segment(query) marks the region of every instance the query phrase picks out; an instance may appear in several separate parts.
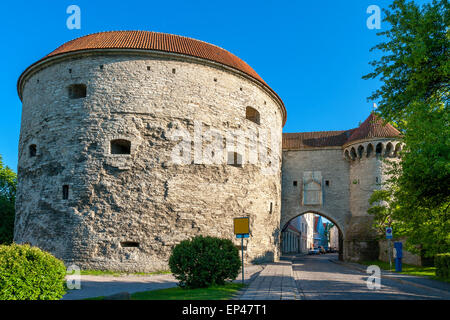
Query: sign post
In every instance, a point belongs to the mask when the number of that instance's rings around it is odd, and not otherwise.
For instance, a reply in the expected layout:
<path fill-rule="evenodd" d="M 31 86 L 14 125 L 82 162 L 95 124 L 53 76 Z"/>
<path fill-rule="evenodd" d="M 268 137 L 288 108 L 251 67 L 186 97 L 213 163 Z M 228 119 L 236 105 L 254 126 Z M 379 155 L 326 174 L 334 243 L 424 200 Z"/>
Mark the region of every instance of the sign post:
<path fill-rule="evenodd" d="M 386 227 L 386 239 L 388 239 L 389 255 L 389 260 L 390 268 L 389 272 L 392 268 L 391 249 L 391 240 L 393 237 L 393 231 L 391 227 Z"/>
<path fill-rule="evenodd" d="M 402 270 L 402 255 L 403 257 L 402 248 L 402 242 L 394 242 L 394 246 L 395 254 L 394 256 L 395 260 L 395 266 L 396 272 L 401 272 Z"/>
<path fill-rule="evenodd" d="M 249 217 L 241 217 L 239 218 L 234 218 L 234 233 L 236 237 L 241 239 L 242 262 L 242 284 L 244 284 L 244 252 L 243 254 L 244 248 L 243 243 L 243 239 L 249 237 Z"/>

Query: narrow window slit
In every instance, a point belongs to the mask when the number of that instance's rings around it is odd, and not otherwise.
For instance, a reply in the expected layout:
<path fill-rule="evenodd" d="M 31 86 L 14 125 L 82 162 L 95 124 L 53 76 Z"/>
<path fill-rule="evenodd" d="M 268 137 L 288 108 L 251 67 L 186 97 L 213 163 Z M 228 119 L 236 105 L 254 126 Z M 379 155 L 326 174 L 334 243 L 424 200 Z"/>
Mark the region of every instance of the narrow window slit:
<path fill-rule="evenodd" d="M 35 157 L 37 152 L 37 149 L 35 144 L 33 144 L 29 146 L 29 157 Z"/>
<path fill-rule="evenodd" d="M 62 191 L 63 193 L 63 199 L 66 200 L 69 198 L 69 186 L 67 185 L 63 185 Z"/>
<path fill-rule="evenodd" d="M 120 243 L 122 247 L 137 247 L 137 248 L 141 245 L 137 242 L 129 241 L 125 241 Z"/>

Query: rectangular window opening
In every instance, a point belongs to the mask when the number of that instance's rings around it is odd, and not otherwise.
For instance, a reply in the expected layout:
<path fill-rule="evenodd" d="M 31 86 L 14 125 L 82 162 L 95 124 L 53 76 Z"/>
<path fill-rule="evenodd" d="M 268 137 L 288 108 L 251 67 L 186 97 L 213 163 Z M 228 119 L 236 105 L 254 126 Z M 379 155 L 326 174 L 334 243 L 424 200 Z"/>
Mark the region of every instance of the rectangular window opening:
<path fill-rule="evenodd" d="M 138 242 L 128 241 L 124 241 L 126 242 L 122 242 L 120 243 L 122 247 L 139 247 L 139 243 Z"/>
<path fill-rule="evenodd" d="M 77 99 L 86 97 L 87 91 L 86 85 L 84 84 L 73 84 L 68 87 L 68 94 L 70 99 Z"/>
<path fill-rule="evenodd" d="M 228 157 L 227 164 L 233 166 L 238 167 L 242 167 L 242 155 L 236 152 L 231 152 L 233 151 L 229 152 L 228 153 Z"/>

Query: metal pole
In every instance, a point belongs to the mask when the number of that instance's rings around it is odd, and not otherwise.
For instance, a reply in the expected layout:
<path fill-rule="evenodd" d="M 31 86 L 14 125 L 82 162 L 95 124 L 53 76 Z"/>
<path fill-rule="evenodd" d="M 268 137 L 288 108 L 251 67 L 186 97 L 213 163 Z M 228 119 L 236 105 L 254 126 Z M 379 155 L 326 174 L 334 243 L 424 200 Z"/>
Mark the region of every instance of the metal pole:
<path fill-rule="evenodd" d="M 242 259 L 242 284 L 244 284 L 244 257 L 243 250 L 244 252 L 243 245 L 243 235 L 241 239 L 241 243 Z"/>
<path fill-rule="evenodd" d="M 391 239 L 388 239 L 389 251 L 389 261 L 390 267 L 389 271 L 393 270 L 392 269 L 392 265 L 391 254 Z"/>

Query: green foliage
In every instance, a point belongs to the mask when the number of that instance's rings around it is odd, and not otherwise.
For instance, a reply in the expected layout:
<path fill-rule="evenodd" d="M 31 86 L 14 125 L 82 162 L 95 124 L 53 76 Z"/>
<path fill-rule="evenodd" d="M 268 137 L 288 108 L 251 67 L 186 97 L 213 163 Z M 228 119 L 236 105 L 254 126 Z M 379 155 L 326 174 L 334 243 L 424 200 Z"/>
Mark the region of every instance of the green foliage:
<path fill-rule="evenodd" d="M 436 255 L 435 260 L 436 271 L 436 275 L 444 279 L 450 279 L 450 253 L 445 253 L 447 254 L 440 254 Z"/>
<path fill-rule="evenodd" d="M 229 283 L 219 286 L 212 286 L 207 288 L 187 289 L 178 287 L 144 292 L 136 292 L 131 295 L 131 300 L 229 300 L 244 286 L 240 283 Z"/>
<path fill-rule="evenodd" d="M 233 244 L 231 240 L 212 237 L 197 236 L 191 240 L 185 240 L 175 246 L 169 260 L 169 265 L 172 273 L 179 282 L 180 287 L 197 288 L 208 287 L 214 285 L 223 285 L 226 280 L 232 280 L 237 277 L 241 264 L 239 256 L 239 252 Z"/>
<path fill-rule="evenodd" d="M 0 155 L 0 244 L 7 244 L 12 243 L 13 238 L 13 234 L 15 213 L 15 199 L 17 179 L 16 175 L 9 167 L 5 166 L 2 161 L 2 157 Z"/>
<path fill-rule="evenodd" d="M 398 187 L 404 191 L 408 197 L 408 202 L 417 207 L 422 207 L 431 209 L 440 207 L 443 205 L 447 206 L 450 202 L 450 123 L 449 110 L 441 102 L 429 99 L 426 107 L 420 103 L 416 103 L 411 106 L 412 111 L 408 119 L 407 127 L 404 137 L 405 147 L 402 155 L 401 170 L 398 181 Z"/>
<path fill-rule="evenodd" d="M 384 185 L 384 189 L 374 191 L 369 200 L 371 207 L 367 210 L 374 218 L 374 226 L 380 237 L 384 237 L 386 227 L 392 227 L 394 231 L 394 238 L 406 238 L 405 250 L 426 257 L 432 257 L 438 253 L 450 252 L 450 221 L 448 218 L 448 204 L 445 203 L 440 206 L 434 206 L 419 205 L 420 201 L 414 201 L 414 195 L 404 186 L 401 173 L 402 167 L 402 161 L 398 164 L 393 163 L 392 168 L 389 172 L 392 176 Z"/>
<path fill-rule="evenodd" d="M 392 223 L 393 210 L 390 205 L 392 204 L 391 197 L 391 192 L 388 188 L 387 190 L 375 190 L 370 197 L 369 202 L 371 206 L 368 210 L 369 214 L 373 215 L 374 219 L 374 227 L 377 231 L 381 237 L 384 233 L 386 227 L 391 227 Z"/>
<path fill-rule="evenodd" d="M 384 22 L 390 25 L 390 29 L 379 33 L 386 41 L 375 46 L 370 50 L 379 50 L 385 54 L 378 60 L 370 63 L 375 70 L 362 78 L 366 79 L 381 78 L 383 85 L 368 99 L 375 100 L 379 99 L 378 108 L 385 120 L 393 121 L 403 128 L 405 118 L 410 114 L 411 104 L 417 102 L 426 102 L 429 98 L 438 96 L 448 101 L 450 84 L 450 53 L 449 34 L 450 17 L 449 2 L 445 0 L 433 0 L 431 4 L 426 4 L 420 7 L 413 2 L 408 2 L 404 0 L 394 0 L 390 6 L 390 10 L 383 10 L 385 15 Z"/>
<path fill-rule="evenodd" d="M 242 283 L 226 283 L 225 285 L 217 286 L 213 286 L 206 288 L 202 288 L 190 289 L 177 287 L 157 290 L 137 292 L 131 294 L 131 300 L 228 300 L 233 298 L 244 286 Z M 100 296 L 98 297 L 88 298 L 83 300 L 105 300 L 105 296 Z"/>
<path fill-rule="evenodd" d="M 0 245 L 0 300 L 58 300 L 65 294 L 65 280 L 66 270 L 63 262 L 48 253 L 43 251 L 36 247 L 31 247 L 28 245 L 21 245 L 13 244 L 8 246 L 4 245 Z"/>
<path fill-rule="evenodd" d="M 386 120 L 392 121 L 402 132 L 404 145 L 400 163 L 393 166 L 390 172 L 392 178 L 384 185 L 385 191 L 375 192 L 370 201 L 373 206 L 368 212 L 374 215 L 377 227 L 381 232 L 388 224 L 394 228 L 396 236 L 407 236 L 406 250 L 429 257 L 450 251 L 450 223 L 448 213 L 450 202 L 450 134 L 449 111 L 450 67 L 450 6 L 447 0 L 435 0 L 420 7 L 413 2 L 402 0 L 394 0 L 389 10 L 385 10 L 386 17 L 384 21 L 390 25 L 390 29 L 380 33 L 386 41 L 374 47 L 384 53 L 382 58 L 371 63 L 375 70 L 363 78 L 368 79 L 380 77 L 383 82 L 382 87 L 373 94 L 369 99 L 380 99 L 378 113 Z"/>

